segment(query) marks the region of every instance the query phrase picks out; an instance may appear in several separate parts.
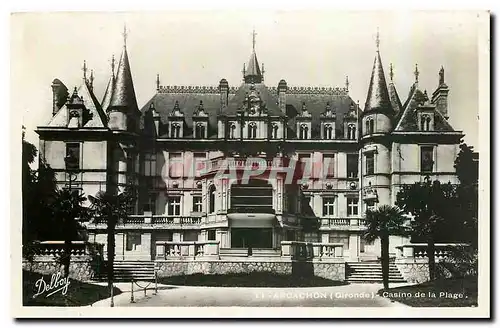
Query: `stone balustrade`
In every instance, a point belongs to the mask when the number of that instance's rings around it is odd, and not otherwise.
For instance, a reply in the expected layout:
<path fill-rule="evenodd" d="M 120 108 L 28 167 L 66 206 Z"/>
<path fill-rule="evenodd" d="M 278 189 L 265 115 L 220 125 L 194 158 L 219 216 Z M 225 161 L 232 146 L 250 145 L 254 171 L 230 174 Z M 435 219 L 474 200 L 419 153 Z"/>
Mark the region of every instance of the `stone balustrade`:
<path fill-rule="evenodd" d="M 147 227 L 156 226 L 160 227 L 191 226 L 196 227 L 202 224 L 204 220 L 204 218 L 200 216 L 189 216 L 167 215 L 153 215 L 150 213 L 146 213 L 142 215 L 130 215 L 124 220 L 117 225 L 117 229 L 124 226 L 139 226 Z M 93 224 L 102 226 L 106 225 L 106 218 L 94 218 Z"/>
<path fill-rule="evenodd" d="M 351 217 L 347 218 L 322 218 L 321 221 L 321 226 L 325 228 L 334 227 L 340 227 L 338 226 L 345 227 L 352 226 L 354 227 L 365 226 L 366 220 L 358 217 Z"/>
<path fill-rule="evenodd" d="M 326 243 L 312 242 L 290 241 L 282 241 L 281 244 L 282 257 L 289 258 L 293 260 L 314 260 L 337 259 L 343 259 L 343 243 Z"/>
<path fill-rule="evenodd" d="M 396 246 L 397 253 L 396 254 L 396 261 L 403 262 L 428 262 L 427 243 L 413 243 L 411 244 L 407 244 Z M 452 249 L 458 247 L 467 247 L 467 244 L 457 243 L 435 243 L 435 256 L 436 262 L 442 261 L 448 257 Z"/>
<path fill-rule="evenodd" d="M 65 250 L 65 241 L 44 241 L 39 243 L 32 245 L 35 256 L 59 256 L 63 254 Z M 83 241 L 72 241 L 71 246 L 71 256 L 81 256 L 93 254 L 103 254 L 103 244 L 95 244 L 87 243 Z"/>
<path fill-rule="evenodd" d="M 156 241 L 156 259 L 191 259 L 211 257 L 212 258 L 219 258 L 220 241 L 180 241 L 176 242 L 172 241 Z"/>

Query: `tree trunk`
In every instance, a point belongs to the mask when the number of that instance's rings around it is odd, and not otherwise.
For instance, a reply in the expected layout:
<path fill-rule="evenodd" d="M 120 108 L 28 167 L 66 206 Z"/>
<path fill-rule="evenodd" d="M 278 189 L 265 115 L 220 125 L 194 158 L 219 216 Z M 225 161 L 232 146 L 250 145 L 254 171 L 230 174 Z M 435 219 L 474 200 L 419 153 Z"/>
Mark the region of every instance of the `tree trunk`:
<path fill-rule="evenodd" d="M 430 281 L 435 280 L 436 273 L 435 254 L 435 243 L 434 239 L 431 234 L 428 239 L 427 252 L 428 257 L 429 273 L 429 277 Z"/>
<path fill-rule="evenodd" d="M 381 237 L 381 259 L 382 273 L 384 289 L 390 288 L 389 287 L 389 239 L 388 235 L 384 235 L 382 236 Z"/>
<path fill-rule="evenodd" d="M 107 223 L 112 225 L 108 226 L 107 237 L 107 274 L 108 286 L 110 290 L 110 296 L 112 296 L 112 292 L 114 276 L 114 268 L 115 246 L 115 225 L 109 222 L 109 218 Z"/>
<path fill-rule="evenodd" d="M 66 279 L 69 275 L 70 264 L 71 252 L 71 248 L 72 242 L 70 238 L 69 240 L 65 240 L 64 245 L 64 249 L 62 261 L 63 266 L 64 270 L 64 276 Z"/>

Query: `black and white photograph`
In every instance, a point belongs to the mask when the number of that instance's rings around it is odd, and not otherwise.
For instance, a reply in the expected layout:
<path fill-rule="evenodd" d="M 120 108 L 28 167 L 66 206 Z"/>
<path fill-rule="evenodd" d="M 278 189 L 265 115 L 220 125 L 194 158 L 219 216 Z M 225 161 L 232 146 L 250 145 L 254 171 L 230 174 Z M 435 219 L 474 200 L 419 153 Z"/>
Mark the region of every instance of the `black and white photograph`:
<path fill-rule="evenodd" d="M 11 14 L 11 115 L 18 117 L 19 126 L 10 126 L 18 149 L 13 149 L 19 197 L 11 199 L 11 253 L 14 317 L 167 317 L 171 318 L 230 317 L 250 318 L 265 317 L 374 317 L 488 317 L 490 304 L 489 233 L 489 170 L 489 134 L 489 101 L 489 13 L 485 11 L 264 11 L 182 11 L 145 12 L 28 12 Z"/>

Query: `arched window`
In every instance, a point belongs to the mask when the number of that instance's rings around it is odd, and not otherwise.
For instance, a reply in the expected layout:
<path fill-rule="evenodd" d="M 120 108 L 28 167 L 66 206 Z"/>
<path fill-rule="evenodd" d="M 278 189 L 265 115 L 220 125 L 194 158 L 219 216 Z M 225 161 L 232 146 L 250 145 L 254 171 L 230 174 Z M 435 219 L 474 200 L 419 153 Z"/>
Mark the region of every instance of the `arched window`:
<path fill-rule="evenodd" d="M 375 120 L 371 119 L 369 121 L 369 133 L 372 134 L 374 133 L 374 121 Z"/>
<path fill-rule="evenodd" d="M 199 122 L 196 126 L 195 134 L 195 138 L 205 138 L 205 128 L 204 124 L 200 123 Z"/>
<path fill-rule="evenodd" d="M 325 139 L 332 139 L 333 137 L 333 129 L 331 125 L 329 124 L 328 124 L 324 126 L 324 135 L 323 135 Z"/>
<path fill-rule="evenodd" d="M 422 116 L 421 119 L 420 126 L 420 130 L 423 131 L 425 130 L 425 116 Z"/>
<path fill-rule="evenodd" d="M 302 124 L 300 127 L 299 135 L 299 139 L 308 139 L 308 126 L 306 124 Z"/>
<path fill-rule="evenodd" d="M 214 213 L 215 211 L 215 197 L 216 189 L 214 185 L 211 185 L 209 188 L 209 213 Z"/>
<path fill-rule="evenodd" d="M 349 125 L 348 126 L 348 133 L 347 137 L 352 140 L 356 139 L 356 129 L 355 125 L 351 124 Z"/>
<path fill-rule="evenodd" d="M 368 118 L 365 122 L 365 134 L 369 134 L 370 128 L 370 121 Z"/>
<path fill-rule="evenodd" d="M 426 131 L 430 131 L 430 125 L 431 119 L 428 115 L 426 118 Z"/>
<path fill-rule="evenodd" d="M 248 131 L 248 138 L 251 139 L 256 139 L 257 137 L 257 128 L 256 124 L 252 122 L 252 123 L 249 124 Z"/>
<path fill-rule="evenodd" d="M 279 128 L 277 124 L 273 124 L 271 128 L 271 139 L 278 139 L 278 130 Z"/>
<path fill-rule="evenodd" d="M 172 124 L 172 128 L 171 135 L 172 138 L 180 138 L 180 125 L 176 124 Z"/>
<path fill-rule="evenodd" d="M 230 129 L 230 138 L 233 139 L 235 138 L 236 125 L 235 124 L 231 124 Z"/>

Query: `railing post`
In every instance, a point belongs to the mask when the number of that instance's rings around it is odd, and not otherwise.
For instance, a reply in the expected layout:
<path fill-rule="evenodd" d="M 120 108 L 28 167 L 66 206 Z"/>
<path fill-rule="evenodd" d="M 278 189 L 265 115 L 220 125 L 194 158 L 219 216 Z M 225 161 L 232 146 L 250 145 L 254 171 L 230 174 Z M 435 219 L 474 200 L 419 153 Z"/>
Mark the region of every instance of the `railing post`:
<path fill-rule="evenodd" d="M 130 303 L 135 303 L 134 296 L 134 280 L 132 277 L 131 284 L 131 294 Z"/>
<path fill-rule="evenodd" d="M 158 293 L 157 277 L 157 272 L 155 269 L 155 286 L 154 295 L 157 295 Z"/>

